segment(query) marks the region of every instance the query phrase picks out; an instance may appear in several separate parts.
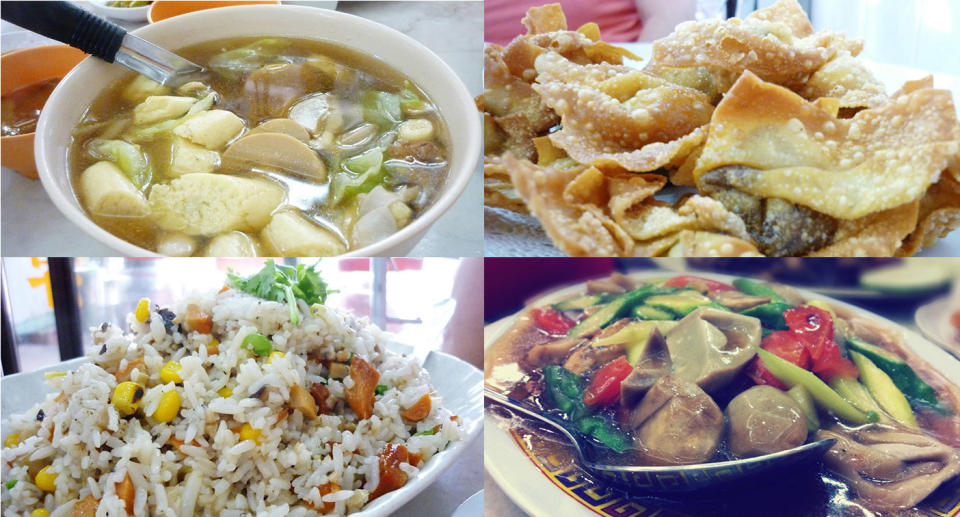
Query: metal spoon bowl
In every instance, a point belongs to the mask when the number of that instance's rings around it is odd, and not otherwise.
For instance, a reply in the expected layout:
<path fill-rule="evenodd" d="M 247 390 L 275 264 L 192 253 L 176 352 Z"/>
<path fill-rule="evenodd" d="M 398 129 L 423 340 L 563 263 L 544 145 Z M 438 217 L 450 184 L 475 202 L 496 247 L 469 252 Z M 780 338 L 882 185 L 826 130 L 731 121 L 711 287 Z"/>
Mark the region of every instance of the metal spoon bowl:
<path fill-rule="evenodd" d="M 671 466 L 628 466 L 607 464 L 593 459 L 596 455 L 595 446 L 577 433 L 569 430 L 552 419 L 501 393 L 485 387 L 484 394 L 486 400 L 507 408 L 516 413 L 536 420 L 565 437 L 575 449 L 580 465 L 602 480 L 632 491 L 683 492 L 713 488 L 764 473 L 815 462 L 821 458 L 836 440 L 830 439 L 813 442 L 791 449 L 757 457 L 693 465 Z"/>

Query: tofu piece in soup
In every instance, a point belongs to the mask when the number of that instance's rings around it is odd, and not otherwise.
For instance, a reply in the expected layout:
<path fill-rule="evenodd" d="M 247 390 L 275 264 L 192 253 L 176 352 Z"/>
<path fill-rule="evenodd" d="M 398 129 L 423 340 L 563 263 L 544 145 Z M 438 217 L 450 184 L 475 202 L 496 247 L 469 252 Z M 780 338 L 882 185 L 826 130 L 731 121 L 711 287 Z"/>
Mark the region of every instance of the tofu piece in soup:
<path fill-rule="evenodd" d="M 341 254 L 346 252 L 346 248 L 339 238 L 329 231 L 309 221 L 293 211 L 285 210 L 274 215 L 270 222 L 261 232 L 261 236 L 265 244 L 271 248 L 278 256 L 329 256 Z"/>
<path fill-rule="evenodd" d="M 86 207 L 92 214 L 107 216 L 144 216 L 150 212 L 150 208 L 144 196 L 122 172 L 116 165 L 107 161 L 100 161 L 87 168 L 80 176 L 80 191 Z"/>
<path fill-rule="evenodd" d="M 148 97 L 134 108 L 134 122 L 138 125 L 143 125 L 150 124 L 180 117 L 186 114 L 189 110 L 198 100 L 192 97 L 172 96 L 165 96 L 152 96 Z"/>
<path fill-rule="evenodd" d="M 177 177 L 192 173 L 206 173 L 213 172 L 220 164 L 220 154 L 216 152 L 190 142 L 180 137 L 174 137 L 170 149 L 170 165 L 168 171 L 168 176 Z"/>
<path fill-rule="evenodd" d="M 271 213 L 284 201 L 285 193 L 280 185 L 267 180 L 208 173 L 192 173 L 183 175 L 167 184 L 156 184 L 150 192 L 149 201 L 155 223 L 163 229 L 182 232 L 189 235 L 211 236 L 228 231 L 258 231 L 270 221 Z"/>
<path fill-rule="evenodd" d="M 206 249 L 204 255 L 214 257 L 253 257 L 258 255 L 256 246 L 253 240 L 247 235 L 241 232 L 235 231 L 218 235 L 211 240 Z"/>
<path fill-rule="evenodd" d="M 150 96 L 167 95 L 171 90 L 167 87 L 142 75 L 139 75 L 134 79 L 122 90 L 121 95 L 125 100 L 136 103 L 143 101 Z"/>
<path fill-rule="evenodd" d="M 236 115 L 228 111 L 222 110 L 210 110 L 193 115 L 173 130 L 174 134 L 212 150 L 220 150 L 238 135 L 245 127 L 244 121 Z"/>

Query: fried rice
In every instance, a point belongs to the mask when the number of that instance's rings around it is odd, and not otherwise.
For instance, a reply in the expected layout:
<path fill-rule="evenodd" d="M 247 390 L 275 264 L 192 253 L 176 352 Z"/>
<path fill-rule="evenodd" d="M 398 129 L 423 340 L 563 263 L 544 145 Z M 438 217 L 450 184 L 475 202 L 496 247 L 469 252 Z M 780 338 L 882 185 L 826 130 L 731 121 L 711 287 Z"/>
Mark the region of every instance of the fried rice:
<path fill-rule="evenodd" d="M 431 387 L 428 373 L 412 359 L 386 350 L 387 335 L 365 320 L 322 305 L 297 301 L 301 321 L 293 325 L 289 305 L 263 299 L 232 289 L 190 297 L 168 310 L 154 306 L 147 317 L 127 316 L 127 331 L 109 323 L 93 330 L 93 345 L 86 356 L 91 361 L 64 375 L 48 375 L 47 382 L 55 391 L 24 415 L 4 415 L 2 464 L 2 499 L 4 516 L 25 515 L 43 507 L 53 516 L 71 516 L 93 507 L 98 516 L 161 515 L 283 516 L 342 515 L 357 511 L 374 498 L 403 485 L 433 456 L 462 437 L 462 427 Z M 362 419 L 348 399 L 352 389 L 362 392 L 355 368 L 365 362 L 379 373 L 370 416 Z M 142 387 L 138 411 L 125 417 L 111 401 L 120 381 L 135 382 Z M 163 424 L 155 416 L 165 393 L 177 390 L 181 406 L 172 420 Z M 292 406 L 293 393 L 309 390 L 318 413 L 315 417 Z M 270 339 L 270 355 L 245 347 L 245 337 L 256 332 Z M 46 466 L 45 476 L 56 475 L 51 492 L 40 488 L 37 473 Z M 181 381 L 163 381 L 161 370 L 172 362 Z M 189 324 L 188 314 L 206 316 L 210 327 Z"/>

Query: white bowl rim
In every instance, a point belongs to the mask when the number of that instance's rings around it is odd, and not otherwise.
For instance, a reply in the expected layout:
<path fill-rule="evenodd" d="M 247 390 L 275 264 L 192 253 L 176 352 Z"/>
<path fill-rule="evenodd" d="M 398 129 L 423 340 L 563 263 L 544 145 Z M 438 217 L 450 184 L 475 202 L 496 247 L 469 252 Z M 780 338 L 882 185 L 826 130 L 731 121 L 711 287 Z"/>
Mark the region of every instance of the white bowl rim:
<path fill-rule="evenodd" d="M 395 233 L 370 245 L 338 255 L 342 257 L 361 256 L 377 256 L 389 249 L 402 246 L 403 241 L 412 240 L 415 244 L 422 236 L 461 196 L 479 163 L 482 138 L 479 115 L 473 116 L 468 115 L 465 121 L 466 133 L 451 135 L 451 146 L 461 146 L 466 158 L 461 169 L 450 166 L 445 190 L 429 208 L 412 222 Z M 332 10 L 292 5 L 257 4 L 253 5 L 234 5 L 196 11 L 156 22 L 129 32 L 138 36 L 145 30 L 151 32 L 175 24 L 184 17 L 201 17 L 223 15 L 223 10 L 272 12 L 281 9 L 302 11 L 304 15 L 344 20 L 395 39 L 399 39 L 421 52 L 423 58 L 431 61 L 446 76 L 441 78 L 453 89 L 459 105 L 474 106 L 473 98 L 459 76 L 434 52 L 418 41 L 388 26 L 354 15 Z M 99 242 L 127 256 L 164 256 L 158 253 L 135 245 L 114 235 L 98 225 L 78 206 L 70 202 L 77 196 L 74 192 L 64 193 L 56 186 L 50 164 L 43 148 L 46 140 L 47 126 L 53 124 L 50 110 L 42 111 L 37 127 L 34 151 L 40 181 L 51 200 L 67 219 Z M 50 96 L 48 104 L 65 94 L 64 86 L 76 81 L 73 77 L 81 75 L 88 60 L 98 59 L 91 56 L 82 61 L 63 78 Z M 367 54 L 361 48 L 355 50 Z"/>

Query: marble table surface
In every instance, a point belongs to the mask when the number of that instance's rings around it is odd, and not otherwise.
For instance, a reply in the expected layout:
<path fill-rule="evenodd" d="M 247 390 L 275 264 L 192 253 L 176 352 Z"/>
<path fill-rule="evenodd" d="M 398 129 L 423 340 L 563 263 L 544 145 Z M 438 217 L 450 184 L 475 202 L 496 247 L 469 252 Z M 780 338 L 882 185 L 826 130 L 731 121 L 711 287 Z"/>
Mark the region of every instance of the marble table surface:
<path fill-rule="evenodd" d="M 339 2 L 338 10 L 370 19 L 391 27 L 419 41 L 439 55 L 462 79 L 473 96 L 482 92 L 482 79 L 483 5 L 481 1 L 450 2 Z M 64 217 L 48 198 L 39 181 L 26 178 L 8 168 L 3 168 L 0 178 L 0 214 L 2 218 L 2 236 L 0 252 L 4 256 L 114 256 L 116 252 L 88 236 Z M 482 193 L 482 173 L 479 165 L 458 202 L 440 218 L 411 252 L 410 256 L 481 256 L 483 248 Z M 2 51 L 54 43 L 50 40 L 24 30 L 7 22 L 2 22 L 0 29 Z M 143 25 L 124 23 L 129 30 Z M 294 2 L 301 6 L 310 2 Z"/>

